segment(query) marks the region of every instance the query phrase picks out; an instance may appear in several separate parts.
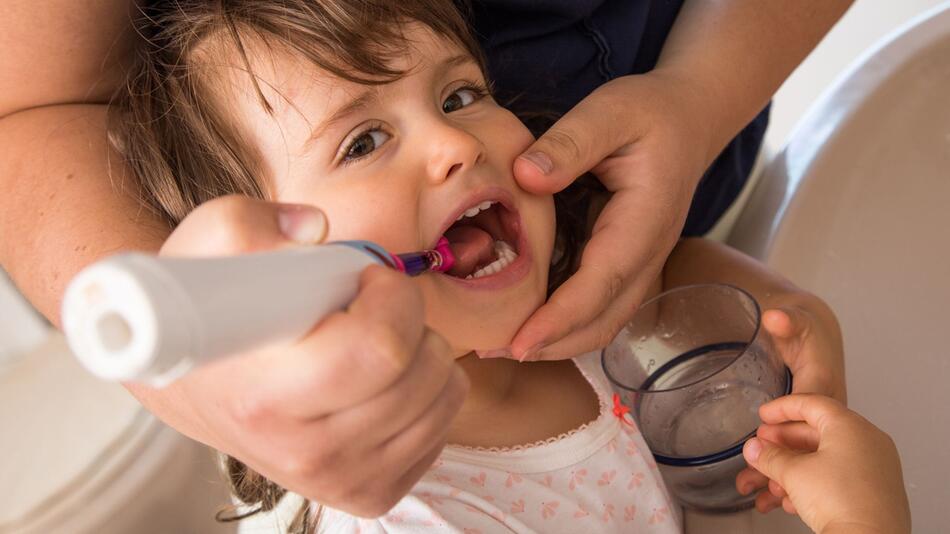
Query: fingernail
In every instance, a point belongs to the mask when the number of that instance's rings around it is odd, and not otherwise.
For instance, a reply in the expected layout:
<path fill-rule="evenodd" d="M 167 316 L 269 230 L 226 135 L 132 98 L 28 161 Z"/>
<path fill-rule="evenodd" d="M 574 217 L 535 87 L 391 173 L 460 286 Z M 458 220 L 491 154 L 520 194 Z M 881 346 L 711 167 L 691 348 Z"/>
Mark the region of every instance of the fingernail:
<path fill-rule="evenodd" d="M 291 204 L 279 206 L 278 213 L 278 224 L 283 236 L 299 244 L 314 244 L 320 242 L 324 237 L 327 231 L 327 221 L 323 212 L 311 206 Z"/>
<path fill-rule="evenodd" d="M 760 442 L 757 438 L 750 438 L 745 447 L 745 456 L 747 460 L 751 463 L 756 462 L 762 450 L 762 446 Z"/>
<path fill-rule="evenodd" d="M 749 494 L 753 489 L 753 485 L 749 484 L 745 484 L 740 488 L 739 493 L 744 496 Z"/>
<path fill-rule="evenodd" d="M 502 348 L 504 349 L 497 349 L 484 351 L 476 350 L 476 355 L 481 359 L 486 359 L 508 357 L 512 356 L 510 350 Z"/>
<path fill-rule="evenodd" d="M 520 157 L 526 160 L 538 168 L 545 175 L 549 174 L 553 169 L 553 163 L 549 156 L 545 153 L 535 151 L 537 152 L 532 152 L 521 155 Z"/>
<path fill-rule="evenodd" d="M 519 362 L 532 361 L 538 357 L 540 352 L 544 347 L 544 343 L 540 343 L 531 347 L 525 351 L 519 359 Z"/>

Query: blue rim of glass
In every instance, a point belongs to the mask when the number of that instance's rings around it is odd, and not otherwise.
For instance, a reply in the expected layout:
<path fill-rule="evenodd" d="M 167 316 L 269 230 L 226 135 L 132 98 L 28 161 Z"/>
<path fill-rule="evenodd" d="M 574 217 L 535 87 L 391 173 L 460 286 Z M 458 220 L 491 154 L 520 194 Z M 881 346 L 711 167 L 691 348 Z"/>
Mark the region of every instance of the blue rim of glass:
<path fill-rule="evenodd" d="M 658 464 L 680 467 L 691 467 L 707 465 L 722 461 L 733 457 L 741 453 L 746 441 L 755 435 L 757 430 L 755 429 L 739 440 L 736 445 L 722 451 L 703 456 L 682 458 L 678 457 L 671 457 L 653 453 L 654 458 Z M 789 369 L 785 366 L 786 380 L 786 390 L 784 395 L 790 394 L 792 386 L 792 375 Z"/>
<path fill-rule="evenodd" d="M 670 368 L 680 363 L 685 359 L 690 359 L 712 350 L 719 349 L 742 349 L 732 361 L 733 362 L 745 354 L 748 347 L 757 337 L 761 328 L 761 309 L 756 299 L 747 291 L 734 285 L 713 283 L 684 286 L 667 291 L 655 296 L 640 306 L 641 309 L 669 295 L 680 291 L 704 287 L 719 287 L 731 289 L 748 298 L 754 306 L 756 318 L 756 325 L 749 342 L 729 342 L 710 345 L 697 348 L 680 355 L 663 365 L 651 374 L 644 383 L 648 387 L 650 383 Z M 756 429 L 742 438 L 734 445 L 722 451 L 697 457 L 668 457 L 651 451 L 657 463 L 672 466 L 700 466 L 710 464 L 730 458 L 740 453 L 746 441 L 755 435 Z M 612 376 L 604 361 L 605 347 L 601 352 L 601 366 L 609 382 L 615 386 L 634 393 L 643 393 L 643 384 L 638 388 L 631 388 L 622 384 Z M 784 394 L 788 395 L 791 391 L 792 385 L 792 374 L 786 365 L 786 389 Z M 685 384 L 677 387 L 687 387 L 694 384 Z M 709 376 L 714 375 L 723 370 L 720 369 Z M 662 392 L 668 390 L 659 390 L 652 393 Z"/>

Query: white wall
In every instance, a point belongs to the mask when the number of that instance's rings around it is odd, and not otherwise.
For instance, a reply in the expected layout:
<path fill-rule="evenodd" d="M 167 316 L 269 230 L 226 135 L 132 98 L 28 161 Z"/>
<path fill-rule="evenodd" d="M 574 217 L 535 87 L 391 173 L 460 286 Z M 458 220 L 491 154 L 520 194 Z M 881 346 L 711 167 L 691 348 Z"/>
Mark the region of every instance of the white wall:
<path fill-rule="evenodd" d="M 780 151 L 795 126 L 819 97 L 851 64 L 876 43 L 913 19 L 938 6 L 950 6 L 950 0 L 856 0 L 849 10 L 818 46 L 792 74 L 774 96 L 769 128 L 767 132 L 759 166 Z M 757 176 L 755 170 L 745 192 L 708 236 L 714 239 L 724 239 L 734 223 Z"/>
<path fill-rule="evenodd" d="M 783 85 L 775 96 L 769 131 L 765 141 L 773 151 L 780 149 L 791 130 L 817 98 L 851 63 L 876 42 L 915 17 L 937 6 L 950 4 L 947 0 L 856 0 L 850 9 L 838 24 Z"/>

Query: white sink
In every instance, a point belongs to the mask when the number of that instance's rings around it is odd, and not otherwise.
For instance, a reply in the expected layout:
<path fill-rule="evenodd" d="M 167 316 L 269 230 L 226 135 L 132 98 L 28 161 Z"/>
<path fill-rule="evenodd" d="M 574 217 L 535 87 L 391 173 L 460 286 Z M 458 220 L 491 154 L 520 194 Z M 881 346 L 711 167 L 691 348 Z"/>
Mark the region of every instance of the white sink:
<path fill-rule="evenodd" d="M 944 507 L 950 498 L 950 386 L 950 208 L 950 4 L 945 4 L 870 52 L 825 95 L 791 136 L 784 150 L 770 163 L 729 239 L 731 244 L 759 258 L 795 282 L 825 298 L 838 314 L 844 331 L 850 405 L 893 436 L 901 453 L 906 486 L 911 502 L 915 532 L 946 532 Z M 785 532 L 758 522 L 755 527 L 740 513 L 731 532 Z M 701 521 L 692 524 L 692 532 L 717 532 Z"/>

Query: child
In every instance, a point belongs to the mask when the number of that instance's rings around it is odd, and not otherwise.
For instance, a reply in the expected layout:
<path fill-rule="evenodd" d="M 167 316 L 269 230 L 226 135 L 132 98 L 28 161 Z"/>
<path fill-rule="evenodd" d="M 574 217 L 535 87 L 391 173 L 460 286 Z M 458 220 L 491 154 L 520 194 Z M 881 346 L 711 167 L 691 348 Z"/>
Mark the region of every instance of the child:
<path fill-rule="evenodd" d="M 472 351 L 504 346 L 550 290 L 577 265 L 585 222 L 597 217 L 579 207 L 591 204 L 583 189 L 553 198 L 530 195 L 516 186 L 511 174 L 513 160 L 533 139 L 518 119 L 493 101 L 485 82 L 479 52 L 453 3 L 432 0 L 402 1 L 286 0 L 279 3 L 238 0 L 220 3 L 180 2 L 154 20 L 160 29 L 129 85 L 111 134 L 139 181 L 145 203 L 175 225 L 205 201 L 231 193 L 320 207 L 331 223 L 328 239 L 369 239 L 397 252 L 430 248 L 446 234 L 459 261 L 449 274 L 414 278 L 425 300 L 425 318 L 409 317 L 441 333 L 472 382 L 471 392 L 447 434 L 450 443 L 431 469 L 387 515 L 370 521 L 304 501 L 288 530 L 324 529 L 332 532 L 417 530 L 495 532 L 501 529 L 544 532 L 680 530 L 678 515 L 639 433 L 612 413 L 607 384 L 594 353 L 563 361 L 522 364 L 506 359 L 478 359 Z M 730 282 L 746 287 L 768 306 L 785 306 L 791 320 L 807 325 L 795 342 L 782 345 L 787 360 L 802 354 L 829 358 L 841 345 L 834 318 L 823 304 L 737 253 L 695 239 L 678 246 L 653 290 L 704 281 Z M 238 498 L 250 507 L 245 516 L 272 509 L 286 492 L 231 457 L 226 464 Z"/>

